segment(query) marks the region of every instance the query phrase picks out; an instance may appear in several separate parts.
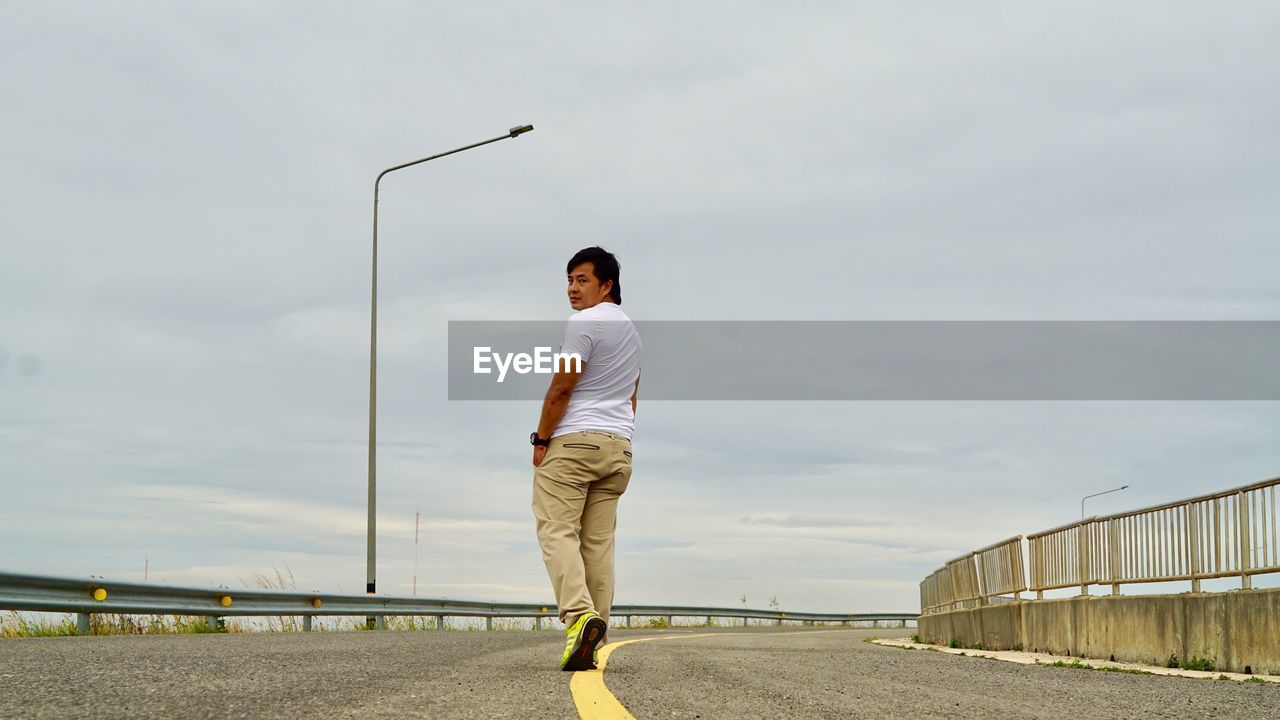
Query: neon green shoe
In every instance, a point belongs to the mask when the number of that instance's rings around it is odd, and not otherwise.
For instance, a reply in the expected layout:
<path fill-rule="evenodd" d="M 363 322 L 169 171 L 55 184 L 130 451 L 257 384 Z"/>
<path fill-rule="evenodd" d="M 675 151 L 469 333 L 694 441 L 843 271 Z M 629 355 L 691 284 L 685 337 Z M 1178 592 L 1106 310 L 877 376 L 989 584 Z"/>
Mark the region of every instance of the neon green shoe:
<path fill-rule="evenodd" d="M 599 668 L 600 660 L 599 656 L 600 654 L 600 648 L 606 645 L 608 640 L 607 633 L 601 638 L 592 654 L 593 669 Z"/>
<path fill-rule="evenodd" d="M 566 647 L 560 663 L 561 669 L 567 671 L 589 670 L 595 668 L 595 651 L 607 629 L 607 625 L 599 615 L 593 612 L 588 612 L 579 617 L 567 631 Z"/>

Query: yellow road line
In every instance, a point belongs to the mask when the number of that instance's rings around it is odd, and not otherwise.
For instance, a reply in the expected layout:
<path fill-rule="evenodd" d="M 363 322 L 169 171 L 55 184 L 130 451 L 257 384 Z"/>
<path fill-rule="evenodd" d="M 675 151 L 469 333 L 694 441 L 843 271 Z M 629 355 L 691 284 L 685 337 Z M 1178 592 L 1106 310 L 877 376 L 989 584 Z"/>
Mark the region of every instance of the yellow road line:
<path fill-rule="evenodd" d="M 835 630 L 803 631 L 756 633 L 708 633 L 689 635 L 673 635 L 631 639 L 611 643 L 599 649 L 598 670 L 576 671 L 570 681 L 570 690 L 581 720 L 637 720 L 608 689 L 603 679 L 608 659 L 614 650 L 629 644 L 658 640 L 671 640 L 726 636 L 755 637 L 761 635 L 801 635 L 846 632 L 850 630 Z"/>

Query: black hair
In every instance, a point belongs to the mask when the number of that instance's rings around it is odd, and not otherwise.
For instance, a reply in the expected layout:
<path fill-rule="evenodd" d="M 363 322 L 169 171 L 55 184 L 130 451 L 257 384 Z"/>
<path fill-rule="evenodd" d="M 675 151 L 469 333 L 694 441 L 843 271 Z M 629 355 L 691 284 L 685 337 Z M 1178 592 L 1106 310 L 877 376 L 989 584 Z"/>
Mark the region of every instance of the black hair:
<path fill-rule="evenodd" d="M 593 273 L 602 286 L 605 282 L 612 281 L 613 285 L 609 295 L 613 302 L 622 305 L 620 285 L 620 266 L 615 256 L 597 245 L 579 250 L 569 261 L 566 268 L 566 275 L 572 273 L 573 269 L 583 263 L 592 262 Z"/>

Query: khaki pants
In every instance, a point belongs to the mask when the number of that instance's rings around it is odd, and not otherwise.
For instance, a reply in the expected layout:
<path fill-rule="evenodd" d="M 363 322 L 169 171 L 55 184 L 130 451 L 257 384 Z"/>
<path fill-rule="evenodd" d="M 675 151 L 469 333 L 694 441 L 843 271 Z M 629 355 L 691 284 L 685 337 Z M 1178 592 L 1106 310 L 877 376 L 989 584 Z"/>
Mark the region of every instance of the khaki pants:
<path fill-rule="evenodd" d="M 617 502 L 626 489 L 632 472 L 632 454 L 629 440 L 622 436 L 599 431 L 582 431 L 553 438 L 542 462 L 535 470 L 532 505 L 540 547 L 555 594 L 561 621 L 568 625 L 587 612 L 597 612 L 607 623 L 614 593 L 614 538 Z"/>

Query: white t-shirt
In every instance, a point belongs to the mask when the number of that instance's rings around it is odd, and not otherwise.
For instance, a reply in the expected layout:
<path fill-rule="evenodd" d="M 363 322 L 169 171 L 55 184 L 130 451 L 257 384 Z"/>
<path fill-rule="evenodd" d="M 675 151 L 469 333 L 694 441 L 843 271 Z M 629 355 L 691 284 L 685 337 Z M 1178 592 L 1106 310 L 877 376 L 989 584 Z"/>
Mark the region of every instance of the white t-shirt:
<path fill-rule="evenodd" d="M 560 353 L 578 353 L 586 367 L 575 387 L 563 417 L 551 437 L 586 430 L 604 431 L 631 438 L 634 432 L 634 414 L 630 400 L 640 373 L 641 341 L 633 323 L 617 304 L 606 301 L 572 315 L 567 322 Z"/>

